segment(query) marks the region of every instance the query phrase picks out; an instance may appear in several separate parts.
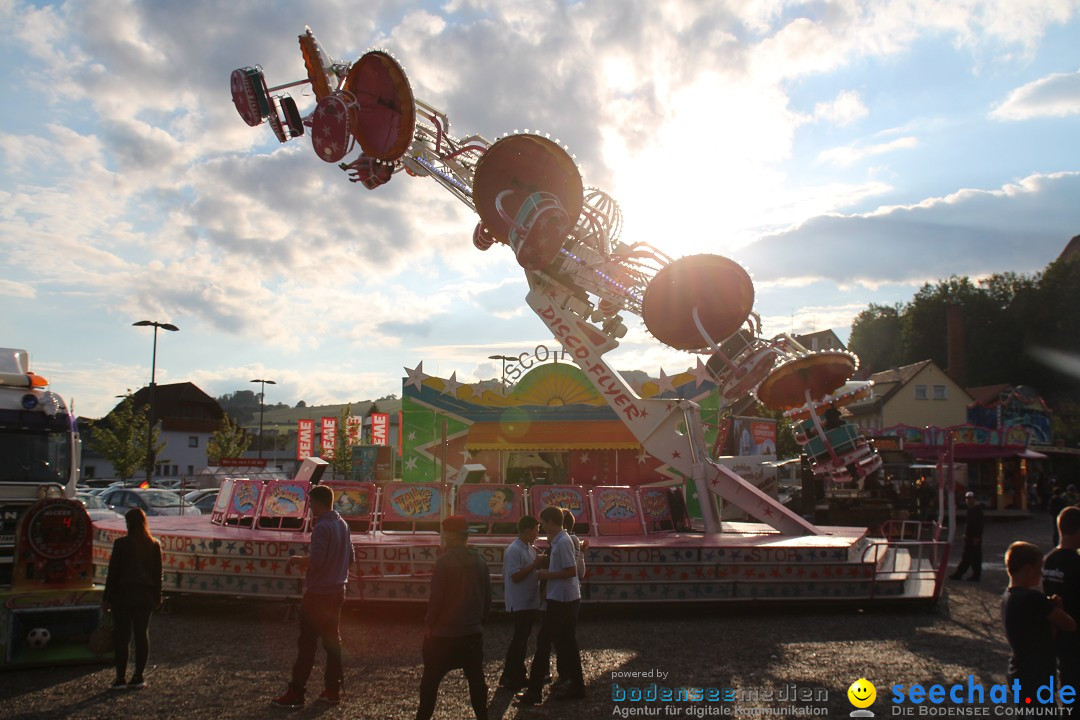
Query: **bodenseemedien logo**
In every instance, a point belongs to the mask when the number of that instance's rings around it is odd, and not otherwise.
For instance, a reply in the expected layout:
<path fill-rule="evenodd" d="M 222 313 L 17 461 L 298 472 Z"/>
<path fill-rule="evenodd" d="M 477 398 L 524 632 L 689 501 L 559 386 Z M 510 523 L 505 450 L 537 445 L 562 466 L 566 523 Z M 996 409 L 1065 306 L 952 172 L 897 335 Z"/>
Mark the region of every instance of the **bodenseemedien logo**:
<path fill-rule="evenodd" d="M 861 718 L 870 718 L 875 717 L 874 713 L 868 709 L 874 702 L 876 698 L 876 689 L 874 685 L 865 678 L 860 678 L 849 686 L 847 694 L 849 702 L 857 709 L 848 714 L 850 717 Z"/>

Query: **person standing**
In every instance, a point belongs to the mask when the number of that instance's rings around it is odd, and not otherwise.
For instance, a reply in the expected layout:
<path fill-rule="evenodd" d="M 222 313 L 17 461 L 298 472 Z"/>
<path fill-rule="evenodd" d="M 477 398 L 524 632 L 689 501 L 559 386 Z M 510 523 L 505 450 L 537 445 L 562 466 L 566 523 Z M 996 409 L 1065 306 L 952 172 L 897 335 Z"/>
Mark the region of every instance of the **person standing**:
<path fill-rule="evenodd" d="M 964 546 L 962 558 L 956 569 L 950 577 L 955 580 L 961 580 L 969 567 L 972 571 L 970 581 L 979 582 L 981 577 L 982 553 L 982 540 L 984 525 L 984 515 L 982 509 L 976 503 L 974 493 L 969 490 L 965 495 L 967 510 L 964 537 Z"/>
<path fill-rule="evenodd" d="M 452 669 L 461 668 L 468 682 L 470 699 L 477 720 L 487 720 L 487 687 L 484 676 L 482 624 L 491 606 L 490 570 L 477 553 L 467 547 L 468 524 L 464 517 L 452 514 L 442 522 L 442 538 L 446 551 L 437 559 L 432 577 L 428 605 L 424 623 L 425 632 L 422 649 L 423 669 L 416 720 L 430 720 L 434 712 L 439 686 L 443 677 Z"/>
<path fill-rule="evenodd" d="M 162 606 L 162 559 L 160 545 L 149 531 L 144 510 L 132 507 L 125 515 L 127 535 L 114 540 L 103 597 L 103 609 L 114 613 L 114 642 L 116 677 L 111 690 L 141 689 L 145 687 L 144 674 L 149 652 L 148 627 L 152 611 Z M 135 647 L 135 667 L 130 682 L 126 681 L 129 647 L 133 634 Z"/>
<path fill-rule="evenodd" d="M 577 699 L 585 697 L 585 689 L 580 654 L 576 638 L 576 625 L 580 600 L 580 590 L 577 559 L 573 542 L 563 527 L 564 517 L 561 508 L 549 506 L 542 511 L 540 516 L 541 526 L 549 540 L 550 550 L 548 570 L 537 570 L 538 578 L 547 581 L 547 606 L 542 633 L 546 631 L 555 647 L 559 667 L 565 669 L 568 682 L 559 690 L 553 690 L 552 698 L 558 700 Z M 536 705 L 542 703 L 542 688 L 550 668 L 549 652 L 543 652 L 539 645 L 530 672 L 528 688 L 515 696 L 519 705 Z"/>
<path fill-rule="evenodd" d="M 503 572 L 505 608 L 513 620 L 514 633 L 507 651 L 499 687 L 517 690 L 527 685 L 528 680 L 525 661 L 529 635 L 539 613 L 540 603 L 540 588 L 536 571 L 541 565 L 542 559 L 533 545 L 538 536 L 538 521 L 530 515 L 520 517 L 517 525 L 518 536 L 504 551 Z"/>
<path fill-rule="evenodd" d="M 1074 619 L 1080 617 L 1080 556 L 1077 551 L 1080 547 L 1080 508 L 1071 506 L 1062 510 L 1057 519 L 1060 536 L 1059 545 L 1045 557 L 1043 569 L 1043 590 L 1048 595 L 1062 597 L 1064 611 Z M 1073 632 L 1059 632 L 1055 634 L 1054 645 L 1060 678 L 1060 686 L 1070 685 L 1074 688 L 1080 688 L 1080 634 Z"/>
<path fill-rule="evenodd" d="M 1053 682 L 1055 671 L 1055 658 L 1053 640 L 1053 629 L 1072 633 L 1077 629 L 1074 619 L 1064 611 L 1061 596 L 1048 596 L 1038 589 L 1042 581 L 1043 557 L 1038 547 L 1028 542 L 1013 542 L 1005 553 L 1005 563 L 1009 578 L 1009 586 L 1002 597 L 1001 609 L 1006 636 L 1012 652 L 1008 667 L 1008 685 L 1018 681 L 1020 686 L 1020 698 L 1030 698 L 1033 705 L 1054 704 L 1052 699 L 1048 702 L 1039 698 L 1036 691 L 1040 685 Z"/>
<path fill-rule="evenodd" d="M 1055 483 L 1052 487 L 1051 495 L 1047 503 L 1048 510 L 1051 514 L 1053 525 L 1052 534 L 1054 547 L 1059 544 L 1059 530 L 1057 520 L 1061 512 L 1068 504 L 1062 495 L 1060 486 Z"/>
<path fill-rule="evenodd" d="M 334 494 L 331 488 L 319 485 L 311 488 L 308 498 L 313 521 L 309 556 L 293 556 L 288 559 L 289 567 L 298 567 L 305 572 L 305 589 L 301 603 L 297 658 L 293 666 L 291 680 L 285 693 L 272 701 L 273 706 L 290 708 L 303 707 L 307 682 L 312 672 L 318 642 L 320 638 L 327 654 L 323 690 L 317 701 L 336 706 L 340 702 L 343 685 L 343 668 L 341 642 L 339 629 L 341 609 L 344 601 L 349 570 L 354 560 L 354 552 L 347 524 L 333 508 Z"/>

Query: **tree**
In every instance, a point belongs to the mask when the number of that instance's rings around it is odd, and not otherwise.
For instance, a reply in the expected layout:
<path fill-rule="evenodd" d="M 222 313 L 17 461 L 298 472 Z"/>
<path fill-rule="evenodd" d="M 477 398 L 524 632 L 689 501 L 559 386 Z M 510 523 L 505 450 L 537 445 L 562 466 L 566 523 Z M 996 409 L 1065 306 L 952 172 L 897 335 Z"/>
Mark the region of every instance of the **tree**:
<path fill-rule="evenodd" d="M 242 427 L 226 413 L 223 419 L 220 429 L 211 436 L 207 445 L 207 460 L 212 464 L 218 464 L 223 457 L 237 457 L 247 450 L 251 443 L 251 439 L 248 435 L 246 430 Z"/>
<path fill-rule="evenodd" d="M 251 390 L 243 389 L 215 398 L 222 409 L 239 423 L 243 425 L 249 424 L 258 416 L 260 409 L 260 403 L 259 394 Z"/>
<path fill-rule="evenodd" d="M 900 340 L 904 306 L 898 303 L 890 306 L 872 304 L 853 320 L 848 346 L 859 357 L 861 366 L 870 374 L 902 365 L 903 347 Z"/>
<path fill-rule="evenodd" d="M 93 423 L 89 445 L 111 463 L 118 478 L 124 481 L 132 477 L 136 471 L 147 467 L 149 460 L 147 444 L 148 422 L 148 406 L 143 406 L 138 411 L 134 409 L 133 395 L 129 391 L 119 405 L 106 417 Z M 159 430 L 155 427 L 152 432 L 151 443 L 154 447 L 155 456 L 164 449 L 166 443 L 159 443 Z"/>
<path fill-rule="evenodd" d="M 327 460 L 335 478 L 339 476 L 348 477 L 352 467 L 352 448 L 360 444 L 360 438 L 348 438 L 348 419 L 352 416 L 351 402 L 342 408 L 338 420 L 335 435 L 335 450 L 332 458 L 325 457 L 325 449 L 320 447 L 320 456 Z"/>

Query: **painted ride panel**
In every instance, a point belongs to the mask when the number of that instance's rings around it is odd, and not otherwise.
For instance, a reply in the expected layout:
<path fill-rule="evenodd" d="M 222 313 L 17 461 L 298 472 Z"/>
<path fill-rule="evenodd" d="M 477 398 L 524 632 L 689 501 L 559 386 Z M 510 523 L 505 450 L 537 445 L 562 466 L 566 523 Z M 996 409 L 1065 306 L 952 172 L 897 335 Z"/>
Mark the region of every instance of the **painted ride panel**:
<path fill-rule="evenodd" d="M 870 538 L 862 528 L 826 527 L 816 536 L 791 537 L 757 523 L 726 523 L 725 533 L 713 534 L 674 531 L 671 516 L 667 488 L 536 486 L 512 498 L 526 512 L 538 513 L 535 500 L 575 506 L 580 537 L 589 539 L 586 577 L 581 584 L 585 603 L 700 601 L 866 599 L 930 599 L 944 564 L 944 543 L 926 539 L 909 540 L 904 548 Z M 151 530 L 162 544 L 166 593 L 296 600 L 302 593 L 303 575 L 286 564 L 289 556 L 306 554 L 311 537 L 306 527 L 300 530 L 267 527 L 256 514 L 247 525 L 227 524 L 224 514 L 215 523 L 207 516 L 150 517 Z M 513 487 L 478 484 L 455 489 L 437 484 L 395 484 L 383 490 L 366 483 L 332 483 L 337 493 L 357 493 L 345 504 L 355 508 L 352 540 L 357 558 L 348 586 L 347 601 L 425 602 L 433 566 L 441 550 L 436 530 L 382 529 L 383 517 L 391 528 L 450 513 L 450 503 L 468 509 L 471 498 L 490 502 L 496 490 Z M 475 521 L 469 543 L 490 566 L 496 600 L 501 600 L 501 566 L 504 549 L 514 539 L 474 501 L 471 512 Z M 95 581 L 104 583 L 112 542 L 124 533 L 123 518 L 96 523 L 93 532 L 93 560 Z M 273 483 L 267 483 L 256 504 L 267 507 L 263 496 L 277 492 Z"/>

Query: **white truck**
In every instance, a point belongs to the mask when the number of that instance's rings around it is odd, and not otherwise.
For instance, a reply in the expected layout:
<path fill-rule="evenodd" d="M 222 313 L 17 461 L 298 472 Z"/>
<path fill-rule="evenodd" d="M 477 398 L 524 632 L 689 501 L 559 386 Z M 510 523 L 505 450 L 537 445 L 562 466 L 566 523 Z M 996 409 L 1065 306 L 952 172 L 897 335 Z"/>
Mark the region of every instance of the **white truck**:
<path fill-rule="evenodd" d="M 74 498 L 80 463 L 81 446 L 75 417 L 60 396 L 47 389 L 48 384 L 45 378 L 30 371 L 28 352 L 22 349 L 0 348 L 0 587 L 11 585 L 15 536 L 19 519 L 26 510 L 40 498 L 50 496 Z"/>

